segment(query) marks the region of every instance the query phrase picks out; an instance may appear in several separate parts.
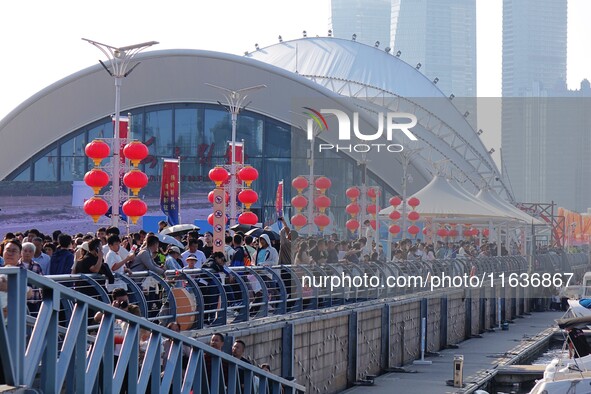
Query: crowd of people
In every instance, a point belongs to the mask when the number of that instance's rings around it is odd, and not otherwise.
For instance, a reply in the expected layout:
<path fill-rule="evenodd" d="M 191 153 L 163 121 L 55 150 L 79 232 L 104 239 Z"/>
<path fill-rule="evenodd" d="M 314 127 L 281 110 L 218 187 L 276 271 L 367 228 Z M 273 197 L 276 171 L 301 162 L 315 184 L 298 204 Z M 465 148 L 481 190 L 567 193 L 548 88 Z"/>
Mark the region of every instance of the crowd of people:
<path fill-rule="evenodd" d="M 269 230 L 256 237 L 238 231 L 234 233 L 226 232 L 224 250 L 214 252 L 212 233 L 191 231 L 175 237 L 183 247 L 163 244 L 156 233 L 141 231 L 124 236 L 117 227 L 103 227 L 92 233 L 71 235 L 56 231 L 49 235 L 33 229 L 20 233 L 7 233 L 0 245 L 0 266 L 21 267 L 41 275 L 98 274 L 105 276 L 105 288 L 110 292 L 113 306 L 139 316 L 139 308 L 129 302 L 127 285 L 119 276 L 137 272 L 150 271 L 162 276 L 165 271 L 177 271 L 185 269 L 208 268 L 219 278 L 226 277 L 227 281 L 223 281 L 229 304 L 241 302 L 239 298 L 232 298 L 233 294 L 240 294 L 231 279 L 232 273 L 229 267 L 325 264 L 342 262 L 361 263 L 385 263 L 389 261 L 400 263 L 411 260 L 471 259 L 481 257 L 497 256 L 499 248 L 502 256 L 517 254 L 518 245 L 511 245 L 508 251 L 503 243 L 498 249 L 497 244 L 473 240 L 427 243 L 420 240 L 405 239 L 391 244 L 391 255 L 387 257 L 387 251 L 370 237 L 342 240 L 336 233 L 325 237 L 302 237 L 281 218 L 282 228 L 275 238 Z M 202 291 L 205 307 L 205 324 L 212 324 L 216 317 L 215 313 L 207 313 L 217 307 L 219 294 L 211 291 L 211 283 L 205 282 Z M 247 345 L 238 339 L 232 347 L 232 354 L 243 361 L 250 362 L 243 357 Z M 39 290 L 31 288 L 27 296 L 29 308 L 32 312 L 41 295 Z M 0 307 L 6 308 L 6 280 L 0 274 Z M 225 336 L 214 333 L 209 344 L 221 351 Z M 260 286 L 257 291 L 255 281 L 250 283 L 252 302 L 260 302 Z M 179 322 L 162 319 L 160 323 L 177 332 L 181 330 Z M 115 325 L 115 340 L 125 332 L 125 322 L 119 320 Z M 265 279 L 271 300 L 278 295 L 273 291 L 273 280 L 270 276 Z M 164 364 L 171 343 L 164 340 L 162 352 Z M 99 312 L 93 318 L 95 323 L 99 323 L 103 315 Z M 147 343 L 150 333 L 142 333 L 142 342 Z M 159 232 L 169 224 L 161 222 Z M 189 356 L 190 351 L 184 349 L 185 357 Z M 251 307 L 251 314 L 258 309 Z M 211 372 L 211 362 L 207 366 Z M 265 363 L 260 368 L 269 367 Z"/>
<path fill-rule="evenodd" d="M 159 223 L 158 234 L 142 231 L 124 236 L 117 227 L 102 227 L 93 233 L 69 235 L 55 230 L 51 235 L 43 234 L 36 229 L 6 234 L 0 246 L 0 265 L 22 267 L 41 275 L 98 274 L 105 278 L 105 288 L 110 292 L 117 288 L 128 289 L 121 277 L 127 274 L 149 271 L 162 277 L 165 271 L 177 272 L 184 269 L 209 268 L 223 284 L 229 307 L 243 305 L 243 295 L 232 267 L 259 266 L 327 264 L 347 262 L 358 264 L 395 262 L 400 263 L 411 260 L 472 259 L 478 257 L 496 256 L 498 252 L 497 244 L 470 240 L 429 243 L 407 239 L 392 243 L 390 257 L 382 244 L 376 244 L 368 231 L 365 238 L 342 240 L 336 233 L 325 237 L 302 237 L 297 231 L 290 228 L 284 219 L 280 218 L 282 226 L 278 234 L 268 229 L 255 237 L 239 231 L 225 233 L 225 245 L 221 251 L 214 252 L 212 232 L 192 231 L 172 235 L 176 238 L 176 246 L 160 242 L 159 233 L 169 225 L 163 221 Z M 267 287 L 270 301 L 277 300 L 279 296 L 279 284 L 270 274 L 255 276 L 242 273 L 242 277 L 247 286 L 251 305 L 249 313 L 254 316 L 260 309 L 263 294 L 261 285 Z M 216 285 L 210 278 L 197 280 L 205 305 L 205 324 L 213 324 L 217 314 L 208 312 L 216 309 L 220 295 Z M 146 296 L 150 309 L 150 317 L 154 317 L 162 306 L 160 302 L 162 295 L 148 290 Z M 41 293 L 33 288 L 29 297 L 29 309 L 36 312 Z M 290 274 L 282 273 L 281 277 L 289 294 L 293 292 Z M 185 287 L 180 279 L 169 283 L 174 287 Z M 503 256 L 511 253 L 501 244 L 500 251 Z M 517 245 L 511 245 L 512 255 L 518 249 Z M 5 286 L 0 276 L 0 290 Z M 271 310 L 275 303 L 269 302 Z"/>

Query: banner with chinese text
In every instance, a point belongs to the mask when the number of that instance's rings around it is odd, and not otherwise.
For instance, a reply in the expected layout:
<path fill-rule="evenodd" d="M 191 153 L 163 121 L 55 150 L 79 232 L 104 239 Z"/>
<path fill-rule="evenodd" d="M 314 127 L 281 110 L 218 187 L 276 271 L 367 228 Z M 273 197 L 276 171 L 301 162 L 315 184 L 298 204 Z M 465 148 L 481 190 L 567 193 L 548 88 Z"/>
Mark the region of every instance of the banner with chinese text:
<path fill-rule="evenodd" d="M 283 217 L 283 187 L 284 183 L 283 180 L 279 181 L 276 193 L 275 207 L 277 215 L 277 219 Z M 279 222 L 278 225 L 281 230 L 282 224 L 283 223 Z"/>
<path fill-rule="evenodd" d="M 161 209 L 164 214 L 168 216 L 168 223 L 171 225 L 179 224 L 179 202 L 180 194 L 178 178 L 179 174 L 179 159 L 164 159 L 162 170 L 162 178 L 160 199 Z"/>

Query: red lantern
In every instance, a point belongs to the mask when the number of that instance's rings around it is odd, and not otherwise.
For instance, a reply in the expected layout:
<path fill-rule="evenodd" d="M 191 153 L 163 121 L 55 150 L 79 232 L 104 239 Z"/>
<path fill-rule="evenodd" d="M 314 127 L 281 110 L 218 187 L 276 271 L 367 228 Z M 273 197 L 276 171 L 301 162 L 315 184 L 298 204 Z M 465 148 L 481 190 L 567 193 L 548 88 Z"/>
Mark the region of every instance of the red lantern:
<path fill-rule="evenodd" d="M 414 211 L 410 211 L 407 216 L 410 221 L 415 221 L 419 220 L 420 216 L 418 212 Z"/>
<path fill-rule="evenodd" d="M 214 202 L 214 192 L 213 190 L 208 193 L 208 201 L 213 204 Z M 225 203 L 227 204 L 229 201 L 230 197 L 228 192 L 225 192 Z"/>
<path fill-rule="evenodd" d="M 396 207 L 402 203 L 401 197 L 395 196 L 391 198 L 390 198 L 389 202 L 391 206 Z"/>
<path fill-rule="evenodd" d="M 208 175 L 211 180 L 216 184 L 216 187 L 220 187 L 220 185 L 228 179 L 230 175 L 227 170 L 220 166 L 216 166 L 216 167 L 210 170 Z"/>
<path fill-rule="evenodd" d="M 306 225 L 308 221 L 306 217 L 304 215 L 300 214 L 295 214 L 291 219 L 291 224 L 293 224 L 296 228 L 298 230 L 302 227 Z"/>
<path fill-rule="evenodd" d="M 421 204 L 419 199 L 415 197 L 411 197 L 408 201 L 408 205 L 412 207 L 414 209 Z"/>
<path fill-rule="evenodd" d="M 94 140 L 86 145 L 85 150 L 86 155 L 94 161 L 95 166 L 99 166 L 101 162 L 104 158 L 108 157 L 110 153 L 110 149 L 108 144 L 103 141 L 99 140 Z"/>
<path fill-rule="evenodd" d="M 122 205 L 122 212 L 126 215 L 131 219 L 133 224 L 136 224 L 138 218 L 146 214 L 147 212 L 147 206 L 141 199 L 137 198 L 131 198 Z"/>
<path fill-rule="evenodd" d="M 485 236 L 483 237 L 487 237 L 487 239 L 490 233 L 490 230 L 488 228 L 484 228 L 486 229 L 483 229 L 482 234 Z"/>
<path fill-rule="evenodd" d="M 479 234 L 479 230 L 475 228 L 473 228 L 469 231 L 471 231 L 471 235 L 473 236 L 477 236 Z"/>
<path fill-rule="evenodd" d="M 437 235 L 443 238 L 444 238 L 450 235 L 449 234 L 448 232 L 445 228 L 441 228 L 437 230 Z"/>
<path fill-rule="evenodd" d="M 320 229 L 320 231 L 323 231 L 324 227 L 328 226 L 330 224 L 330 220 L 328 216 L 324 214 L 319 214 L 314 217 L 314 222 Z"/>
<path fill-rule="evenodd" d="M 325 195 L 320 195 L 314 199 L 314 203 L 319 209 L 321 213 L 325 213 L 326 208 L 330 207 L 331 203 L 331 202 L 330 198 Z"/>
<path fill-rule="evenodd" d="M 137 169 L 132 169 L 124 175 L 123 179 L 123 183 L 132 191 L 133 195 L 137 196 L 140 189 L 144 188 L 148 183 L 148 178 L 146 174 Z"/>
<path fill-rule="evenodd" d="M 394 224 L 394 225 L 389 226 L 389 230 L 388 228 L 389 233 L 395 235 L 399 233 L 400 233 L 401 229 L 399 225 Z"/>
<path fill-rule="evenodd" d="M 449 231 L 448 234 L 450 237 L 455 238 L 459 234 L 457 230 L 453 229 Z"/>
<path fill-rule="evenodd" d="M 375 204 L 371 204 L 369 205 L 368 205 L 366 209 L 367 209 L 367 213 L 372 214 L 370 215 L 375 215 L 377 212 L 377 206 Z"/>
<path fill-rule="evenodd" d="M 100 169 L 95 168 L 87 172 L 84 177 L 84 182 L 90 187 L 94 190 L 94 194 L 99 194 L 100 189 L 108 185 L 110 179 L 107 173 Z"/>
<path fill-rule="evenodd" d="M 401 218 L 401 213 L 399 211 L 395 210 L 394 210 L 389 214 L 389 218 L 394 221 L 395 221 Z"/>
<path fill-rule="evenodd" d="M 371 226 L 373 230 L 376 230 L 377 223 L 375 219 L 372 219 L 370 222 L 370 226 Z"/>
<path fill-rule="evenodd" d="M 346 196 L 352 201 L 356 199 L 360 196 L 360 192 L 359 188 L 355 187 L 351 187 L 346 190 Z"/>
<path fill-rule="evenodd" d="M 346 222 L 346 227 L 349 231 L 353 232 L 359 228 L 360 224 L 357 220 L 353 219 L 351 219 Z"/>
<path fill-rule="evenodd" d="M 255 203 L 258 199 L 258 195 L 254 190 L 250 189 L 243 189 L 238 195 L 238 199 L 241 203 L 245 205 L 246 209 L 250 209 L 250 206 Z"/>
<path fill-rule="evenodd" d="M 360 212 L 360 208 L 358 204 L 353 202 L 353 203 L 348 204 L 346 207 L 346 212 L 350 215 L 354 217 Z"/>
<path fill-rule="evenodd" d="M 245 225 L 255 225 L 258 223 L 258 219 L 257 215 L 252 212 L 248 211 L 247 211 L 238 216 L 238 221 L 239 223 Z"/>
<path fill-rule="evenodd" d="M 380 193 L 378 189 L 371 187 L 367 189 L 367 196 L 371 198 L 369 199 L 375 200 Z"/>
<path fill-rule="evenodd" d="M 332 183 L 331 182 L 329 178 L 322 176 L 315 180 L 315 187 L 319 189 L 322 193 L 324 193 L 326 189 L 330 188 Z"/>
<path fill-rule="evenodd" d="M 407 230 L 409 234 L 415 236 L 420 232 L 420 228 L 419 227 L 415 225 L 410 225 Z"/>
<path fill-rule="evenodd" d="M 244 182 L 245 182 L 246 186 L 250 187 L 251 183 L 257 179 L 258 179 L 259 174 L 257 170 L 253 167 L 251 166 L 245 166 L 237 173 L 238 179 Z"/>
<path fill-rule="evenodd" d="M 92 217 L 95 224 L 99 218 L 107 212 L 109 207 L 107 203 L 101 198 L 97 197 L 92 197 L 85 202 L 83 206 L 84 212 L 88 215 Z"/>
<path fill-rule="evenodd" d="M 305 196 L 301 195 L 296 195 L 298 196 L 293 197 L 291 201 L 292 206 L 296 208 L 299 213 L 303 208 L 307 207 L 308 202 L 307 198 Z"/>
<path fill-rule="evenodd" d="M 299 177 L 294 178 L 292 182 L 292 186 L 298 191 L 298 194 L 302 192 L 303 190 L 309 186 L 309 183 L 307 179 L 301 176 L 297 176 Z"/>
<path fill-rule="evenodd" d="M 213 213 L 209 215 L 208 216 L 207 221 L 212 227 L 214 224 L 214 215 Z M 226 215 L 223 216 L 224 226 L 227 222 L 227 218 Z"/>
<path fill-rule="evenodd" d="M 422 234 L 426 236 L 428 235 L 428 231 L 429 232 L 427 227 L 426 227 L 422 230 Z"/>
<path fill-rule="evenodd" d="M 463 231 L 463 233 L 464 237 L 468 237 L 472 236 L 472 231 L 469 229 L 467 229 Z"/>
<path fill-rule="evenodd" d="M 148 147 L 144 144 L 138 141 L 132 141 L 124 146 L 123 151 L 123 155 L 128 159 L 129 159 L 134 167 L 137 167 L 141 161 L 147 157 L 149 153 Z"/>

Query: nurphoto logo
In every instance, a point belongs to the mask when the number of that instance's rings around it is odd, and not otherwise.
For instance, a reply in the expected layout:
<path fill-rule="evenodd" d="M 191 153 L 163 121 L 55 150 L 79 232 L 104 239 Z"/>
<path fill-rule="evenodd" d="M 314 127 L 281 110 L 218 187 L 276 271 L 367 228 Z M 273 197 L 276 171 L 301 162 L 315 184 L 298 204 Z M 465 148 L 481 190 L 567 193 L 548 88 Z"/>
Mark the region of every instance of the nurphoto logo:
<path fill-rule="evenodd" d="M 353 136 L 359 140 L 369 142 L 378 140 L 383 137 L 385 128 L 386 139 L 392 142 L 394 133 L 399 131 L 403 133 L 412 141 L 416 141 L 417 137 L 410 131 L 418 122 L 414 114 L 399 112 L 388 112 L 384 117 L 384 113 L 378 113 L 378 129 L 372 134 L 366 134 L 361 132 L 359 128 L 359 112 L 353 112 L 353 119 L 352 123 L 348 114 L 343 111 L 335 109 L 321 109 L 318 111 L 309 107 L 304 107 L 309 118 L 307 121 L 307 139 L 311 141 L 314 137 L 314 125 L 316 124 L 320 131 L 329 130 L 328 124 L 323 114 L 330 114 L 336 116 L 338 123 L 338 137 L 339 141 L 351 141 L 352 137 L 351 129 L 353 132 Z M 393 153 L 401 152 L 404 148 L 401 144 L 393 143 L 389 144 L 383 143 L 334 144 L 324 143 L 318 146 L 319 152 L 326 150 L 342 151 L 363 153 L 371 151 L 385 151 Z"/>

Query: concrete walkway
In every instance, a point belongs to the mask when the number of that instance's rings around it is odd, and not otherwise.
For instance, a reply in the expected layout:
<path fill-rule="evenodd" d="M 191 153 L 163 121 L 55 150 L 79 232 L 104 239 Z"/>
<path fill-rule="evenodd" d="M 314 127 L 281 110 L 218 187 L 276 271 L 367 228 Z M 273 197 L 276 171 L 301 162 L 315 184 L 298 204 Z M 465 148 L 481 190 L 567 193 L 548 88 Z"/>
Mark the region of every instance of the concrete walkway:
<path fill-rule="evenodd" d="M 515 319 L 515 324 L 510 324 L 508 331 L 497 330 L 496 332 L 482 334 L 483 338 L 473 338 L 460 343 L 458 349 L 442 350 L 439 357 L 430 357 L 425 359 L 432 361 L 432 365 L 407 365 L 404 369 L 417 371 L 417 373 L 389 373 L 376 378 L 374 386 L 358 386 L 342 392 L 349 394 L 384 394 L 388 393 L 421 394 L 436 394 L 455 393 L 461 390 L 446 385 L 446 381 L 453 378 L 453 361 L 454 355 L 464 355 L 464 382 L 468 383 L 476 380 L 476 374 L 496 367 L 499 363 L 499 358 L 505 356 L 505 353 L 518 346 L 521 342 L 541 332 L 550 327 L 555 327 L 554 320 L 560 318 L 564 312 L 538 312 L 520 319 Z"/>

